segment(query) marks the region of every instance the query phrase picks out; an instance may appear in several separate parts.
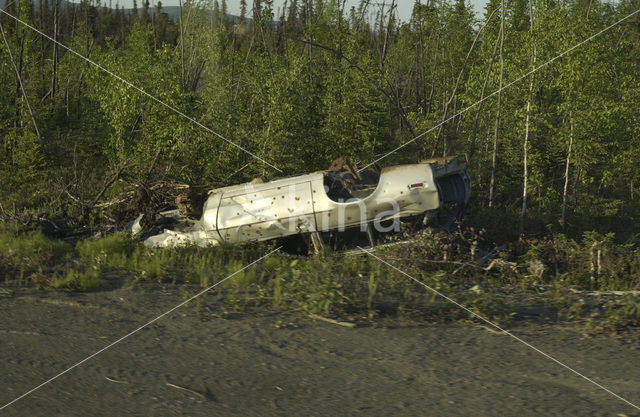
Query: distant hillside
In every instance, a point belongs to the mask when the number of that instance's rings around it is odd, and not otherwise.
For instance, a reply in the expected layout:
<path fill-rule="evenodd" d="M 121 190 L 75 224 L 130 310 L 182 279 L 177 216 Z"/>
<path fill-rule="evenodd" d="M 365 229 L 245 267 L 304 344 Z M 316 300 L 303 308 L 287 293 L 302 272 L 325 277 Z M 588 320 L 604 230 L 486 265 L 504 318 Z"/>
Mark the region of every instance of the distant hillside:
<path fill-rule="evenodd" d="M 163 6 L 161 10 L 174 20 L 178 20 L 180 13 L 180 6 Z M 61 0 L 61 5 L 63 8 L 68 4 L 73 4 L 77 5 L 81 2 L 72 2 L 65 0 Z M 239 16 L 227 14 L 228 19 L 233 22 L 239 20 Z M 7 0 L 0 0 L 0 7 L 4 8 Z M 133 8 L 123 9 L 128 14 L 133 12 Z M 38 6 L 38 1 L 34 1 L 34 6 L 37 10 Z M 106 2 L 99 7 L 106 7 L 109 1 L 104 1 Z M 138 13 L 140 14 L 142 9 L 141 7 L 138 7 Z M 251 19 L 247 17 L 246 21 L 251 21 Z M 55 0 L 50 0 L 50 5 L 53 1 Z M 113 6 L 112 9 L 116 9 Z"/>
<path fill-rule="evenodd" d="M 178 20 L 180 13 L 180 6 L 162 6 L 162 12 L 167 13 L 169 17 L 173 18 L 174 20 Z M 228 19 L 233 22 L 239 20 L 239 16 L 234 15 L 230 14 L 226 14 Z M 129 13 L 133 12 L 133 9 L 125 9 L 126 12 Z M 250 17 L 245 19 L 248 21 L 251 21 Z M 138 11 L 140 14 L 141 9 L 139 6 Z M 207 12 L 209 11 L 204 11 Z"/>

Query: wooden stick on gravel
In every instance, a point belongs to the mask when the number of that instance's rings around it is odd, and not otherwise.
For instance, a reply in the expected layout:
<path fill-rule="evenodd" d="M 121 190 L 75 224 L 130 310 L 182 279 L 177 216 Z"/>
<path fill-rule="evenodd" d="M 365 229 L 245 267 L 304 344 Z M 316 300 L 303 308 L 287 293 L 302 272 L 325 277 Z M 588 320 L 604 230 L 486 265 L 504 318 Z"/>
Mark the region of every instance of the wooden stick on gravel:
<path fill-rule="evenodd" d="M 352 328 L 356 328 L 356 323 L 338 321 L 333 319 L 328 318 L 318 315 L 312 313 L 308 313 L 311 318 L 320 320 L 325 322 L 342 326 Z"/>
<path fill-rule="evenodd" d="M 166 382 L 166 385 L 170 387 L 185 391 L 193 394 L 204 400 L 208 400 L 208 398 L 203 394 L 199 392 L 174 384 L 170 383 L 171 382 Z"/>

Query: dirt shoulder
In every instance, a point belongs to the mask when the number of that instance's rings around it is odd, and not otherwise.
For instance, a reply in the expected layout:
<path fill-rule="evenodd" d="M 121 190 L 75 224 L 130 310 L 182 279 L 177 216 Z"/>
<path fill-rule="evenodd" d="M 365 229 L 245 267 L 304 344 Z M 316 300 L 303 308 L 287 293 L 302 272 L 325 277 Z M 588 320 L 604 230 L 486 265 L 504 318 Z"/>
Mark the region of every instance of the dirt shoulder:
<path fill-rule="evenodd" d="M 198 312 L 188 305 L 153 324 L 3 410 L 5 416 L 98 415 L 444 415 L 561 415 L 598 416 L 635 415 L 633 408 L 507 336 L 496 334 L 474 323 L 420 324 L 388 320 L 383 327 L 350 328 L 311 319 L 305 315 L 259 311 L 223 316 L 221 306 L 208 297 Z M 179 288 L 150 286 L 135 290 L 122 289 L 90 293 L 77 293 L 23 289 L 2 289 L 0 296 L 0 350 L 2 401 L 3 405 L 182 301 Z M 640 344 L 603 336 L 585 337 L 577 327 L 528 323 L 513 328 L 515 334 L 629 400 L 640 402 Z"/>

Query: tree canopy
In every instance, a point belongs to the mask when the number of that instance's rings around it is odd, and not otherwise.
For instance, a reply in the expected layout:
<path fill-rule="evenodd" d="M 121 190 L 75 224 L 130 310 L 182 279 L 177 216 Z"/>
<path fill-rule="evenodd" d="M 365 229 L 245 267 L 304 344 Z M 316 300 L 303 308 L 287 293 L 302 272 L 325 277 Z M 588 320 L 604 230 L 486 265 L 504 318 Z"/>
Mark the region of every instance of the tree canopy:
<path fill-rule="evenodd" d="M 206 187 L 242 181 L 258 176 L 277 176 L 325 169 L 331 160 L 346 154 L 361 167 L 426 131 L 430 132 L 379 162 L 388 165 L 444 155 L 468 156 L 476 208 L 490 205 L 496 210 L 519 211 L 525 180 L 526 216 L 562 228 L 568 222 L 576 231 L 598 226 L 615 228 L 623 217 L 635 225 L 640 177 L 640 12 L 515 83 L 508 84 L 640 8 L 640 0 L 623 0 L 616 4 L 581 0 L 490 0 L 479 18 L 463 0 L 416 0 L 409 22 L 397 19 L 395 0 L 378 3 L 364 2 L 347 10 L 341 0 L 290 0 L 283 10 L 274 10 L 269 0 L 242 1 L 242 16 L 228 16 L 226 1 L 184 1 L 177 19 L 146 1 L 134 10 L 106 7 L 103 2 L 9 1 L 4 10 L 42 32 L 45 36 L 0 13 L 3 35 L 0 46 L 0 90 L 0 203 L 5 208 L 43 208 L 70 213 L 78 209 L 79 202 L 115 196 L 126 184 L 150 177 Z M 114 74 L 279 168 L 278 172 L 120 80 Z M 53 39 L 101 66 L 102 70 L 55 43 Z M 104 181 L 118 173 L 118 181 Z"/>

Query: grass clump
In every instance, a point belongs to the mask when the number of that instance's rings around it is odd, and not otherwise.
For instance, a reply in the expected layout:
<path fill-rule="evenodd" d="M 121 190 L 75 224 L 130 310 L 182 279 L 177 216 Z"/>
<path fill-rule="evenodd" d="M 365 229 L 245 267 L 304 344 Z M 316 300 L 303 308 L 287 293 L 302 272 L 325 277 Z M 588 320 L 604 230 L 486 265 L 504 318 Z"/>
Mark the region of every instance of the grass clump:
<path fill-rule="evenodd" d="M 609 301 L 603 310 L 604 320 L 604 327 L 615 332 L 623 330 L 630 327 L 637 328 L 640 326 L 640 297 L 636 295 L 628 295 L 621 300 Z"/>
<path fill-rule="evenodd" d="M 125 233 L 117 233 L 94 240 L 90 239 L 78 241 L 75 248 L 76 254 L 83 262 L 106 269 L 110 268 L 114 269 L 125 268 L 128 266 L 129 260 L 138 243 Z"/>
<path fill-rule="evenodd" d="M 36 272 L 41 271 L 57 264 L 68 262 L 73 257 L 73 248 L 67 244 L 49 239 L 38 230 L 22 232 L 14 225 L 0 224 L 0 275 L 4 276 L 4 283 L 16 282 L 21 284 L 25 283 L 25 278 Z"/>
<path fill-rule="evenodd" d="M 102 284 L 99 275 L 98 271 L 90 269 L 88 270 L 82 271 L 75 269 L 68 269 L 64 275 L 60 277 L 54 277 L 51 281 L 51 287 L 58 289 L 68 289 L 78 291 L 92 291 L 100 288 Z"/>

